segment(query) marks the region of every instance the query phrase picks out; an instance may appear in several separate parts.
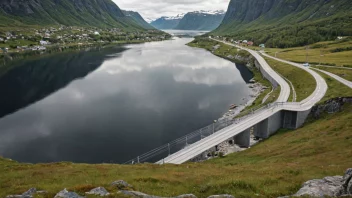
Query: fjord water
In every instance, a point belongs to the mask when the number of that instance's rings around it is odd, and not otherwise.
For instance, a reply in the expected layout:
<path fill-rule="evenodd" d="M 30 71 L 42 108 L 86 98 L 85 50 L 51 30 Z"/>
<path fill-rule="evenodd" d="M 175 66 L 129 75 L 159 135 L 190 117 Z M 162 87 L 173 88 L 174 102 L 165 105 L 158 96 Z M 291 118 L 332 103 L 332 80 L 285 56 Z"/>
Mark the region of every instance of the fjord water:
<path fill-rule="evenodd" d="M 192 40 L 191 38 L 177 38 L 173 40 L 141 44 L 121 46 L 77 52 L 63 53 L 20 62 L 0 77 L 0 88 L 2 92 L 0 102 L 0 156 L 24 162 L 50 162 L 65 161 L 94 163 L 109 162 L 122 163 L 136 156 L 209 124 L 227 111 L 230 104 L 241 104 L 244 98 L 250 97 L 250 90 L 246 83 L 252 76 L 245 68 L 215 56 L 205 50 L 188 47 L 184 45 Z"/>

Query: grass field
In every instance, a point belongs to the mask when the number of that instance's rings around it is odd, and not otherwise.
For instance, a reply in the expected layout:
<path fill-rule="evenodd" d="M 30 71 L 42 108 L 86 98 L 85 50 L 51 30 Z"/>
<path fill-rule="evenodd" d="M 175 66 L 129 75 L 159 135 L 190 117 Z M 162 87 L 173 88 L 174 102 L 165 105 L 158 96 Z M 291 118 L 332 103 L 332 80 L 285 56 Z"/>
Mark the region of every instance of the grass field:
<path fill-rule="evenodd" d="M 314 64 L 330 65 L 343 66 L 352 66 L 352 48 L 351 50 L 352 42 L 352 38 L 345 38 L 347 39 L 337 41 L 333 41 L 321 42 L 305 47 L 300 47 L 283 49 L 277 48 L 266 48 L 265 51 L 269 54 L 273 56 L 277 56 L 279 58 L 291 61 L 298 62 L 302 63 L 307 62 Z"/>
<path fill-rule="evenodd" d="M 319 178 L 331 175 L 342 175 L 347 168 L 352 167 L 352 135 L 351 131 L 352 105 L 346 105 L 343 112 L 325 115 L 320 119 L 306 123 L 304 127 L 294 131 L 281 130 L 278 134 L 246 151 L 202 163 L 192 163 L 180 165 L 161 165 L 144 164 L 132 166 L 128 165 L 100 164 L 94 165 L 69 163 L 29 164 L 19 163 L 0 158 L 0 197 L 10 194 L 22 193 L 31 187 L 46 190 L 50 193 L 45 197 L 52 197 L 56 193 L 64 188 L 70 189 L 82 194 L 94 187 L 103 186 L 112 191 L 109 185 L 113 180 L 123 179 L 133 185 L 135 190 L 161 196 L 174 196 L 186 193 L 192 193 L 200 197 L 206 197 L 213 194 L 231 194 L 237 197 L 276 197 L 294 193 L 298 190 L 302 183 L 310 179 Z"/>
<path fill-rule="evenodd" d="M 313 66 L 316 68 L 321 70 L 325 70 L 326 71 L 337 75 L 347 80 L 352 81 L 352 71 L 351 69 L 339 68 L 333 68 L 323 67 L 319 67 Z"/>
<path fill-rule="evenodd" d="M 277 72 L 291 81 L 295 89 L 297 96 L 297 102 L 299 102 L 305 99 L 311 95 L 314 91 L 316 87 L 316 82 L 313 76 L 311 75 L 307 72 L 301 69 L 285 63 L 280 62 L 270 58 L 264 57 L 267 62 L 270 66 L 273 69 Z M 291 98 L 292 96 L 292 89 L 291 91 Z"/>
<path fill-rule="evenodd" d="M 341 97 L 352 97 L 352 89 L 350 89 L 350 88 L 327 75 L 321 72 L 317 71 L 316 72 L 318 73 L 324 78 L 328 86 L 328 88 L 327 92 L 324 97 L 321 101 L 325 101 L 332 98 Z"/>

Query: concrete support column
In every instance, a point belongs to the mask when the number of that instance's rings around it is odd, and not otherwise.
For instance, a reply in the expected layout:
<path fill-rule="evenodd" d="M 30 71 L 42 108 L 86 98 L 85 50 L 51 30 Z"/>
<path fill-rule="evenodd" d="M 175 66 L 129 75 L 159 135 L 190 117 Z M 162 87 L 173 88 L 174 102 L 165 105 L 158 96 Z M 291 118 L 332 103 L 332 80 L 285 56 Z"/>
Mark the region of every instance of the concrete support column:
<path fill-rule="evenodd" d="M 296 129 L 297 116 L 297 112 L 289 111 L 284 111 L 284 115 L 283 128 L 288 129 Z"/>
<path fill-rule="evenodd" d="M 250 147 L 250 129 L 248 129 L 244 131 L 236 136 L 235 137 L 235 143 L 241 147 L 246 147 L 246 148 Z"/>
<path fill-rule="evenodd" d="M 255 137 L 265 139 L 269 137 L 269 123 L 268 119 L 265 119 L 254 126 L 254 135 Z"/>
<path fill-rule="evenodd" d="M 309 110 L 301 112 L 297 112 L 297 116 L 296 127 L 297 128 L 301 127 L 305 122 L 307 118 L 311 111 L 311 109 L 309 109 Z"/>

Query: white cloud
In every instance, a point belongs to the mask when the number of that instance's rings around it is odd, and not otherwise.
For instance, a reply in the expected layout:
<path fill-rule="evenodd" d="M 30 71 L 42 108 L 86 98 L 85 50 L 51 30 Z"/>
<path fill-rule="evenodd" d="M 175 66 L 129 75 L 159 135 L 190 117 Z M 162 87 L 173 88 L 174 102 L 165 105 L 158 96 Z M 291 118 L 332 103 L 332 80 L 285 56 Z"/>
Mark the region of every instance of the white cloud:
<path fill-rule="evenodd" d="M 144 18 L 149 20 L 158 18 L 162 16 L 176 16 L 177 14 L 184 13 L 201 10 L 226 10 L 230 0 L 112 0 L 122 9 L 127 10 L 131 10 L 139 12 Z"/>

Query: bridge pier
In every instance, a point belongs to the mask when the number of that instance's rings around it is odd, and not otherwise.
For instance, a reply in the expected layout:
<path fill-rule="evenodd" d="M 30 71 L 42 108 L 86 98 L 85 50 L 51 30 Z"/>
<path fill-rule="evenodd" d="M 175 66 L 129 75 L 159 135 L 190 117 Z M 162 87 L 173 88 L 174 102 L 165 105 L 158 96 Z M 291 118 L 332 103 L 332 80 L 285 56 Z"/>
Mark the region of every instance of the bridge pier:
<path fill-rule="evenodd" d="M 296 126 L 295 130 L 296 129 L 302 126 L 305 122 L 311 111 L 311 109 L 310 109 L 306 111 L 303 111 L 297 112 L 297 117 Z"/>
<path fill-rule="evenodd" d="M 269 132 L 268 128 L 269 124 L 269 120 L 267 119 L 265 119 L 254 126 L 254 135 L 255 137 L 265 139 L 269 137 Z"/>
<path fill-rule="evenodd" d="M 273 135 L 274 134 L 280 129 L 282 128 L 283 124 L 283 115 L 282 111 L 280 111 L 276 113 L 268 118 L 269 122 L 268 128 L 269 136 Z"/>
<path fill-rule="evenodd" d="M 293 111 L 284 111 L 284 115 L 283 128 L 288 129 L 296 129 L 297 121 L 297 112 Z"/>
<path fill-rule="evenodd" d="M 235 136 L 234 140 L 235 138 L 235 144 L 240 145 L 238 146 L 247 148 L 250 147 L 250 128 L 246 130 L 236 136 Z"/>

